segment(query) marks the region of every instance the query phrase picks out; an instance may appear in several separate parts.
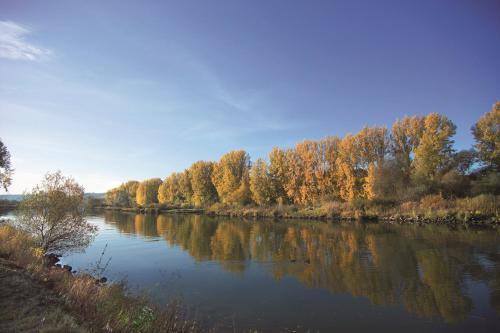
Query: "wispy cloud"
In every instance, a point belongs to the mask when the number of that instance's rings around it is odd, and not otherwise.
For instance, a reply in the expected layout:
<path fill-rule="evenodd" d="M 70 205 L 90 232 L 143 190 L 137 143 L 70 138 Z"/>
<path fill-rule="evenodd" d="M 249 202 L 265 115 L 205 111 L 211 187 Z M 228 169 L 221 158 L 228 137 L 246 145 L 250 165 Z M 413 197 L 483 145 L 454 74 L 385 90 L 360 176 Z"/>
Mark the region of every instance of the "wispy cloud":
<path fill-rule="evenodd" d="M 26 41 L 26 36 L 30 35 L 31 31 L 27 28 L 11 21 L 0 21 L 0 58 L 5 58 L 15 60 L 20 60 L 35 61 L 44 59 L 51 54 L 50 50 L 36 46 Z"/>

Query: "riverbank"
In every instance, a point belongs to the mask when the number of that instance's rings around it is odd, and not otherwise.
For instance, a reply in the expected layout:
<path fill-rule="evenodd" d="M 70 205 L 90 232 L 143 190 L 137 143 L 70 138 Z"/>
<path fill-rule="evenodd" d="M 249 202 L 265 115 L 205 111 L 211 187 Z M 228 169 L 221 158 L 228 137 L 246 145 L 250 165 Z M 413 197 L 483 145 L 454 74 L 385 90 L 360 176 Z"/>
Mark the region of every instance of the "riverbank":
<path fill-rule="evenodd" d="M 41 282 L 34 279 L 24 270 L 13 262 L 0 257 L 0 332 L 80 332 L 78 333 L 88 332 L 88 330 L 80 326 L 76 318 L 70 314 L 64 303 L 64 299 L 54 291 L 48 288 Z"/>
<path fill-rule="evenodd" d="M 410 224 L 437 224 L 496 225 L 500 224 L 500 196 L 482 195 L 470 198 L 452 199 L 447 200 L 438 195 L 424 197 L 420 201 L 398 204 L 389 202 L 360 200 L 352 203 L 342 202 L 329 202 L 316 206 L 302 207 L 293 205 L 259 206 L 232 206 L 220 204 L 216 204 L 206 210 L 206 215 L 219 216 L 253 218 L 298 219 L 329 220 L 334 221 L 371 220 L 387 223 Z"/>
<path fill-rule="evenodd" d="M 151 304 L 144 298 L 129 295 L 125 285 L 120 283 L 105 283 L 105 279 L 83 272 L 71 272 L 71 267 L 57 265 L 58 259 L 54 256 L 45 256 L 35 247 L 31 238 L 22 232 L 8 225 L 1 225 L 0 230 L 0 298 L 1 302 L 0 331 L 5 332 L 31 331 L 36 332 L 84 332 L 88 331 L 95 332 L 194 332 L 198 331 L 196 323 L 185 319 L 181 307 L 175 302 L 163 308 Z"/>

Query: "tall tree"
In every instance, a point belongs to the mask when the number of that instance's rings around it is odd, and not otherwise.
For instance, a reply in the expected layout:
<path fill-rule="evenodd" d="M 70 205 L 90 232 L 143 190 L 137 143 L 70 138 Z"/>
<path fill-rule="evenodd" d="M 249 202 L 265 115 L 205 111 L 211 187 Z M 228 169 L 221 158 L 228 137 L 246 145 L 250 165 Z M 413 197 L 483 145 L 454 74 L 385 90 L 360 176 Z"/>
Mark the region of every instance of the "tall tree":
<path fill-rule="evenodd" d="M 360 181 L 363 183 L 363 195 L 369 199 L 375 199 L 377 196 L 375 184 L 376 178 L 376 168 L 382 168 L 388 149 L 389 144 L 387 130 L 383 127 L 365 127 L 355 136 L 356 142 L 356 149 L 359 153 L 359 168 L 362 169 L 357 172 L 365 174 L 367 175 Z"/>
<path fill-rule="evenodd" d="M 6 192 L 11 184 L 13 171 L 11 167 L 10 154 L 7 148 L 0 139 L 0 186 L 4 188 Z"/>
<path fill-rule="evenodd" d="M 421 117 L 414 116 L 412 117 L 406 117 L 401 120 L 396 120 L 392 127 L 390 138 L 390 148 L 397 164 L 406 176 L 408 182 L 412 171 L 411 170 L 412 154 L 414 154 L 416 148 L 419 144 L 424 128 L 424 119 Z"/>
<path fill-rule="evenodd" d="M 295 149 L 288 149 L 285 151 L 286 155 L 286 174 L 284 186 L 287 195 L 291 202 L 297 204 L 301 204 L 301 198 L 300 189 L 303 183 L 303 168 L 302 161 L 299 155 Z"/>
<path fill-rule="evenodd" d="M 341 139 L 334 136 L 323 138 L 319 143 L 320 157 L 318 187 L 320 195 L 323 199 L 332 200 L 339 198 L 338 173 L 336 167 L 339 156 L 339 146 Z"/>
<path fill-rule="evenodd" d="M 415 157 L 413 161 L 414 175 L 419 179 L 423 181 L 429 180 L 434 181 L 447 162 L 453 152 L 452 144 L 453 144 L 452 136 L 455 135 L 456 127 L 446 116 L 435 113 L 431 113 L 424 118 L 424 127 L 420 141 L 415 150 Z"/>
<path fill-rule="evenodd" d="M 158 191 L 159 187 L 162 183 L 162 180 L 159 178 L 153 178 L 141 182 L 137 188 L 136 197 L 136 201 L 138 205 L 145 206 L 151 204 L 158 203 Z"/>
<path fill-rule="evenodd" d="M 337 164 L 337 169 L 339 188 L 339 193 L 341 198 L 346 201 L 351 201 L 359 195 L 360 190 L 358 173 L 359 173 L 358 163 L 360 162 L 359 153 L 356 148 L 356 138 L 352 135 L 348 133 L 341 141 L 339 147 L 339 157 L 336 162 Z"/>
<path fill-rule="evenodd" d="M 244 181 L 248 181 L 248 178 L 250 166 L 250 159 L 248 154 L 243 150 L 229 152 L 222 156 L 222 158 L 213 166 L 212 181 L 217 191 L 220 200 L 224 203 L 232 203 L 236 201 L 245 201 L 249 198 L 239 197 L 245 193 L 240 191 L 239 190 L 245 187 Z M 245 180 L 245 173 L 247 177 Z"/>
<path fill-rule="evenodd" d="M 270 176 L 267 163 L 262 159 L 258 159 L 253 165 L 251 169 L 250 180 L 250 188 L 253 200 L 259 205 L 268 205 L 272 203 L 276 200 L 275 194 L 273 190 L 273 186 L 271 176 Z"/>
<path fill-rule="evenodd" d="M 213 162 L 200 161 L 196 162 L 190 167 L 189 172 L 191 176 L 191 184 L 193 193 L 192 198 L 192 204 L 199 207 L 204 206 L 217 202 L 217 192 L 212 181 L 212 175 L 214 164 Z"/>
<path fill-rule="evenodd" d="M 289 173 L 288 168 L 286 156 L 286 151 L 276 147 L 274 147 L 269 154 L 269 159 L 270 163 L 269 168 L 269 175 L 271 179 L 273 190 L 276 196 L 276 201 L 279 203 L 284 203 L 288 202 L 288 196 L 285 189 L 285 185 L 287 181 L 288 173 Z"/>
<path fill-rule="evenodd" d="M 472 132 L 475 138 L 476 142 L 475 148 L 477 149 L 480 158 L 483 162 L 499 171 L 500 169 L 500 101 L 493 105 L 492 110 L 484 114 L 472 128 Z"/>
<path fill-rule="evenodd" d="M 298 189 L 298 196 L 295 201 L 302 204 L 312 204 L 319 201 L 320 191 L 320 178 L 322 174 L 322 170 L 321 168 L 322 164 L 319 146 L 318 142 L 309 140 L 303 141 L 305 142 L 300 143 L 295 146 L 295 154 L 298 162 L 294 164 L 297 169 L 293 173 L 297 179 L 296 181 L 299 186 Z"/>
<path fill-rule="evenodd" d="M 158 190 L 158 202 L 161 204 L 178 204 L 183 203 L 184 199 L 180 190 L 180 183 L 181 173 L 173 173 L 166 178 L 160 186 Z"/>
<path fill-rule="evenodd" d="M 137 205 L 136 198 L 136 194 L 139 184 L 139 182 L 135 180 L 131 180 L 121 185 L 126 192 L 128 196 L 128 203 L 129 207 L 133 207 Z"/>
<path fill-rule="evenodd" d="M 191 179 L 191 175 L 188 169 L 184 170 L 180 175 L 179 182 L 179 190 L 183 198 L 184 202 L 185 203 L 190 204 L 192 201 L 193 192 L 192 188 Z"/>

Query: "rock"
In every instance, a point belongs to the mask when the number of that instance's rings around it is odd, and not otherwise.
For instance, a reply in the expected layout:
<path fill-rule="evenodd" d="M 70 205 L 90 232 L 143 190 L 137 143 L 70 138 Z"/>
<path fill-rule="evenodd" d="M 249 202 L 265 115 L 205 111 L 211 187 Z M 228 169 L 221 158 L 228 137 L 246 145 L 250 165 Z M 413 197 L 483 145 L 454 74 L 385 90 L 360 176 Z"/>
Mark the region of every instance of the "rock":
<path fill-rule="evenodd" d="M 63 269 L 64 269 L 70 272 L 72 271 L 72 267 L 68 265 L 63 265 Z"/>
<path fill-rule="evenodd" d="M 56 264 L 55 267 L 61 268 L 62 267 L 61 264 Z"/>
<path fill-rule="evenodd" d="M 52 266 L 56 264 L 60 260 L 60 256 L 52 253 L 45 255 L 45 260 L 48 266 Z"/>
<path fill-rule="evenodd" d="M 107 282 L 107 278 L 105 277 L 100 277 L 102 278 L 95 279 L 95 283 L 98 285 L 99 284 L 103 284 Z"/>

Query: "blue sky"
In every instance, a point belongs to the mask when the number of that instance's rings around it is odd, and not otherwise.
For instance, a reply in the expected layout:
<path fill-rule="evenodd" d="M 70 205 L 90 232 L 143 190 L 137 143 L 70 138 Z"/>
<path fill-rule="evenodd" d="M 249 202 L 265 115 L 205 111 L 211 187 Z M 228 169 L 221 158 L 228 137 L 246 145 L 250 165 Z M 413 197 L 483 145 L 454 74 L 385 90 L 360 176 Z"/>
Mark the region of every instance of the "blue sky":
<path fill-rule="evenodd" d="M 355 132 L 365 125 L 391 125 L 395 119 L 408 115 L 441 112 L 457 124 L 456 148 L 469 148 L 473 142 L 470 127 L 500 96 L 500 0 L 340 1 L 21 1 L 1 0 L 0 5 L 0 136 L 11 152 L 15 175 L 10 193 L 19 193 L 32 187 L 48 171 L 60 170 L 76 178 L 89 191 L 103 191 L 126 180 L 165 176 L 174 171 L 181 171 L 198 159 L 215 160 L 231 149 L 246 149 L 254 159 L 265 156 L 273 146 L 288 147 L 304 139 Z"/>

